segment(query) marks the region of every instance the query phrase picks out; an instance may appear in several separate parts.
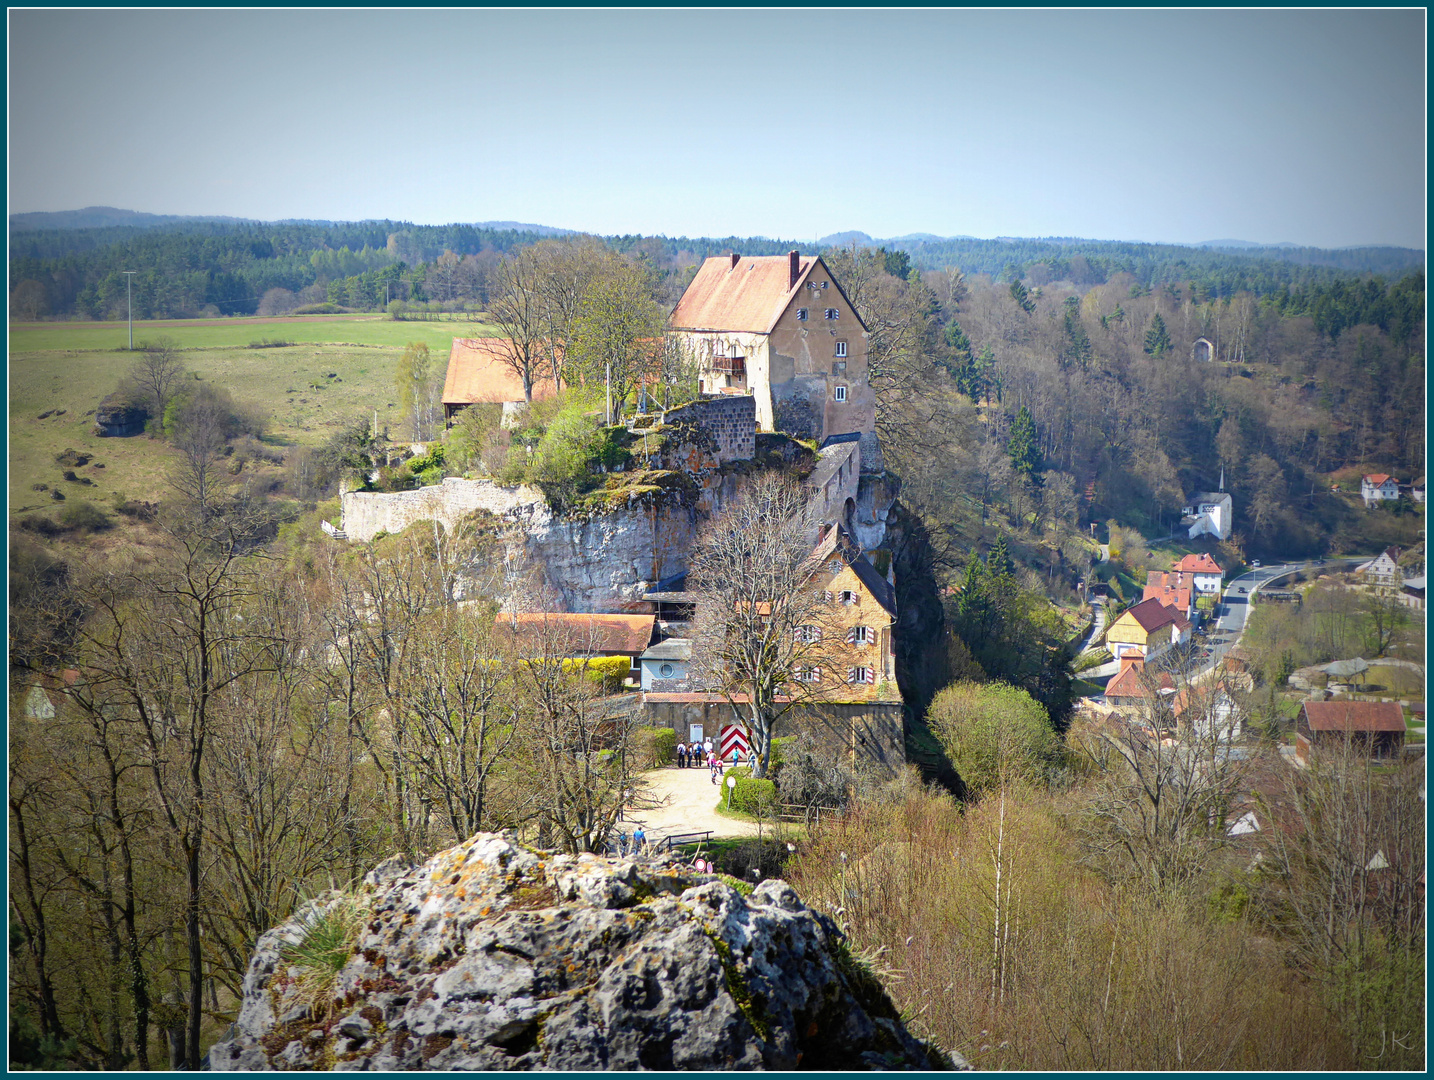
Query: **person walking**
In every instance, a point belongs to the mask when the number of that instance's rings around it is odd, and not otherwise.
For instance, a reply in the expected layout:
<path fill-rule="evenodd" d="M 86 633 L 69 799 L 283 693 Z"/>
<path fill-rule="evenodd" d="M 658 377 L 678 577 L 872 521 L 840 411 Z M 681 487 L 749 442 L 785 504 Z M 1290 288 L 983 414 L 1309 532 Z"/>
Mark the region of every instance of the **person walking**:
<path fill-rule="evenodd" d="M 679 742 L 676 749 L 676 762 L 678 768 L 685 768 L 687 761 L 687 753 L 686 744 Z"/>
<path fill-rule="evenodd" d="M 635 829 L 632 835 L 633 846 L 633 854 L 639 854 L 644 851 L 646 843 L 645 832 L 640 824 Z"/>
<path fill-rule="evenodd" d="M 704 751 L 706 756 L 710 758 L 713 753 L 713 740 L 709 737 L 704 740 Z"/>

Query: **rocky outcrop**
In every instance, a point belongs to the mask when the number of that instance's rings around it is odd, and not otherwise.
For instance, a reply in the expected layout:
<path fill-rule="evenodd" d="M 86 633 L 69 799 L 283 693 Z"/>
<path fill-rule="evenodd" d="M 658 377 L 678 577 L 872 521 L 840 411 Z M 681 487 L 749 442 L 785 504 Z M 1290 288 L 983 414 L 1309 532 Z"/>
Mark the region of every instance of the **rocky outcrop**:
<path fill-rule="evenodd" d="M 143 433 L 149 414 L 144 405 L 134 401 L 119 390 L 104 397 L 96 408 L 93 434 L 102 437 L 127 437 Z"/>
<path fill-rule="evenodd" d="M 849 953 L 831 920 L 806 908 L 786 882 L 766 881 L 745 897 L 727 881 L 662 865 L 533 851 L 497 835 L 480 834 L 416 867 L 392 859 L 368 875 L 357 897 L 322 897 L 260 938 L 245 978 L 239 1021 L 210 1055 L 214 1069 L 498 1070 L 503 1069 L 740 1069 L 965 1068 L 965 1063 L 917 1040 L 905 1028 L 877 979 Z M 327 972 L 304 966 L 316 951 L 308 946 L 342 914 L 353 926 Z"/>

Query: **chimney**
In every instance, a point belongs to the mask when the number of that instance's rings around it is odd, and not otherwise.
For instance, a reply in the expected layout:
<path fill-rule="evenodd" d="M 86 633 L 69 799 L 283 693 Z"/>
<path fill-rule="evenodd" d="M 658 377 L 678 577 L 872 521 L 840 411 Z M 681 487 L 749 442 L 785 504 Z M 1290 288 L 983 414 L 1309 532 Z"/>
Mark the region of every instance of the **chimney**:
<path fill-rule="evenodd" d="M 789 253 L 789 291 L 794 288 L 798 280 L 800 270 L 799 263 L 799 252 L 794 250 Z"/>
<path fill-rule="evenodd" d="M 740 254 L 734 251 L 730 254 L 731 264 L 731 269 L 735 269 L 737 267 L 741 257 Z"/>
<path fill-rule="evenodd" d="M 1120 658 L 1118 674 L 1122 675 L 1132 668 L 1139 670 L 1143 669 L 1144 661 L 1142 657 L 1126 655 Z"/>

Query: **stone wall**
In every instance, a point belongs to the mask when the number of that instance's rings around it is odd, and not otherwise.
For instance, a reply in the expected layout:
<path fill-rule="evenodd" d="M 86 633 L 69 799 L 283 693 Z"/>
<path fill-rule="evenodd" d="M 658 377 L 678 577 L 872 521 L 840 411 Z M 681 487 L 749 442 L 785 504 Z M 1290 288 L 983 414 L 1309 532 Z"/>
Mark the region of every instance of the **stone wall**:
<path fill-rule="evenodd" d="M 506 519 L 544 526 L 552 515 L 542 490 L 531 486 L 506 487 L 490 480 L 472 480 L 449 477 L 439 484 L 410 491 L 387 493 L 348 491 L 341 494 L 341 529 L 350 539 L 365 542 L 381 532 L 398 534 L 416 521 L 435 520 L 450 528 L 461 518 L 477 510 L 483 510 Z"/>
<path fill-rule="evenodd" d="M 688 445 L 710 447 L 717 466 L 754 457 L 757 425 L 755 400 L 751 396 L 734 394 L 704 399 L 667 411 L 663 418 L 663 428 L 671 429 L 669 445 L 677 447 Z M 666 467 L 676 468 L 681 466 L 674 464 Z"/>
<path fill-rule="evenodd" d="M 848 704 L 829 704 L 794 709 L 779 722 L 775 733 L 777 738 L 806 733 L 829 752 L 844 755 L 852 765 L 875 765 L 894 775 L 905 765 L 904 706 L 898 702 L 869 702 Z M 676 701 L 652 700 L 652 695 L 646 695 L 645 710 L 649 725 L 674 729 L 679 741 L 686 740 L 690 724 L 702 724 L 704 737 L 711 737 L 716 743 L 723 728 L 732 722 L 730 708 L 725 701 L 708 699 Z"/>

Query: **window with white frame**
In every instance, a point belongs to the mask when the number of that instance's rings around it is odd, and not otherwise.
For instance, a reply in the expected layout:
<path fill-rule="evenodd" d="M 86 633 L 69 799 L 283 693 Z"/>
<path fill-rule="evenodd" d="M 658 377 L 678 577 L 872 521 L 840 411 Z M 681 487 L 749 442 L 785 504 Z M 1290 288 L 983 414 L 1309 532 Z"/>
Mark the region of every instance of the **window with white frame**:
<path fill-rule="evenodd" d="M 846 638 L 847 644 L 860 645 L 870 645 L 875 643 L 875 632 L 873 628 L 864 626 L 856 626 L 849 630 Z"/>
<path fill-rule="evenodd" d="M 821 667 L 813 667 L 807 668 L 799 667 L 794 670 L 794 680 L 802 682 L 819 682 L 821 679 Z"/>
<path fill-rule="evenodd" d="M 827 565 L 827 570 L 831 573 L 835 574 L 840 572 L 842 568 L 842 561 L 838 558 L 832 558 Z"/>
<path fill-rule="evenodd" d="M 828 320 L 835 320 L 839 318 L 839 310 L 835 308 L 827 308 L 825 311 L 825 318 Z"/>
<path fill-rule="evenodd" d="M 845 402 L 847 399 L 847 387 L 843 385 L 835 386 L 835 400 L 838 402 Z"/>
<path fill-rule="evenodd" d="M 857 604 L 858 600 L 856 592 L 848 590 L 844 590 L 840 592 L 838 599 L 841 604 L 848 606 L 853 606 Z"/>
<path fill-rule="evenodd" d="M 808 309 L 804 308 L 799 308 L 796 313 L 796 317 L 798 321 L 808 321 Z"/>
<path fill-rule="evenodd" d="M 804 643 L 816 643 L 822 641 L 822 632 L 821 627 L 812 625 L 804 625 L 793 628 L 793 636 L 796 641 Z"/>
<path fill-rule="evenodd" d="M 839 358 L 846 357 L 847 355 L 847 342 L 843 341 L 837 341 L 835 344 L 835 356 Z"/>
<path fill-rule="evenodd" d="M 847 681 L 852 684 L 874 684 L 874 670 L 870 667 L 858 666 L 848 668 L 848 677 Z"/>

